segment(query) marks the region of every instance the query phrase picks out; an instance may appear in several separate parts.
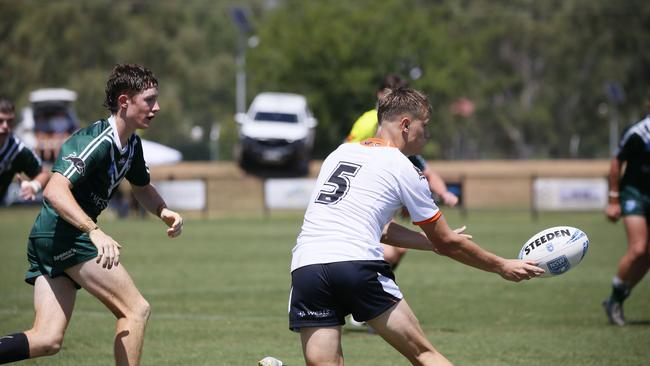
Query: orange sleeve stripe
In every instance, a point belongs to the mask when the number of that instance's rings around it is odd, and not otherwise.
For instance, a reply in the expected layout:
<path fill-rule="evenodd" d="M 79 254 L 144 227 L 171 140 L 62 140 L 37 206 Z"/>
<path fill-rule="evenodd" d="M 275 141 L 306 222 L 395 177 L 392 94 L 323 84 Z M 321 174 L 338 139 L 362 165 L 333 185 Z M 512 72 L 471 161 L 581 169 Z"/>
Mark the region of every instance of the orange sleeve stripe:
<path fill-rule="evenodd" d="M 422 221 L 414 222 L 412 223 L 416 225 L 421 225 L 433 222 L 436 222 L 442 216 L 442 212 L 439 210 L 434 216 L 428 219 Z"/>

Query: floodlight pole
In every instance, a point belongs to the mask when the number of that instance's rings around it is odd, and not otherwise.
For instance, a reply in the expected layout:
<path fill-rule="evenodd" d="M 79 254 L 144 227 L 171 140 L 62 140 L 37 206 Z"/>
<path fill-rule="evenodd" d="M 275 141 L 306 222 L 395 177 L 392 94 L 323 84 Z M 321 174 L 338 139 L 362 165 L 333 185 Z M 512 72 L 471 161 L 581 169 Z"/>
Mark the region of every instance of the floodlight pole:
<path fill-rule="evenodd" d="M 609 147 L 610 157 L 614 156 L 616 152 L 618 145 L 618 129 L 619 123 L 618 110 L 618 106 L 612 102 L 610 117 L 609 122 Z"/>
<path fill-rule="evenodd" d="M 235 6 L 230 9 L 230 15 L 238 30 L 238 49 L 236 59 L 236 112 L 241 113 L 245 112 L 246 104 L 246 83 L 245 56 L 247 45 L 247 36 L 253 32 L 253 28 L 248 19 L 247 10 L 241 7 Z"/>
<path fill-rule="evenodd" d="M 239 40 L 238 51 L 236 59 L 237 72 L 236 73 L 236 113 L 244 113 L 246 106 L 246 72 L 245 68 L 246 62 L 245 58 L 246 48 L 245 34 L 241 31 L 239 35 Z"/>
<path fill-rule="evenodd" d="M 620 83 L 613 81 L 615 82 L 609 82 L 605 84 L 605 91 L 610 103 L 611 108 L 609 123 L 609 144 L 610 156 L 614 155 L 617 149 L 619 135 L 618 137 L 619 121 L 618 106 L 625 101 L 625 93 Z"/>

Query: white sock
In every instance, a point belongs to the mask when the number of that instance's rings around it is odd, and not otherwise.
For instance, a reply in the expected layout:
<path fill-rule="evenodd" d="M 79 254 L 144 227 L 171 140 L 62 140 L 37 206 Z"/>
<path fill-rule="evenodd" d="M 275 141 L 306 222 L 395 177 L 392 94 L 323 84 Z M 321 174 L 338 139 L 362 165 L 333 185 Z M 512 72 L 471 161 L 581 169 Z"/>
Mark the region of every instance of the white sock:
<path fill-rule="evenodd" d="M 615 287 L 627 287 L 627 286 L 624 281 L 617 276 L 614 276 L 612 280 L 612 285 Z"/>

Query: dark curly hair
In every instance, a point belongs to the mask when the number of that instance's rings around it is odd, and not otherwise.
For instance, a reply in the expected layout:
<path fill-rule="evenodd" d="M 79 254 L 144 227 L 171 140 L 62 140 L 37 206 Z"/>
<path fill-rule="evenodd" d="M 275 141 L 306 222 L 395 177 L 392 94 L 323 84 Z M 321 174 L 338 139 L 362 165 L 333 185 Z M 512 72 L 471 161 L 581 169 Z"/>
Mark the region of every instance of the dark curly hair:
<path fill-rule="evenodd" d="M 392 89 L 405 88 L 409 86 L 408 80 L 403 79 L 402 77 L 396 74 L 388 74 L 381 80 L 378 86 L 378 91 L 382 91 L 385 89 Z"/>
<path fill-rule="evenodd" d="M 125 94 L 131 97 L 149 88 L 158 87 L 158 82 L 152 71 L 138 64 L 118 64 L 113 68 L 106 85 L 104 106 L 112 113 L 116 113 L 119 109 L 118 102 L 118 98 L 121 94 Z"/>
<path fill-rule="evenodd" d="M 0 112 L 2 113 L 9 114 L 13 114 L 15 113 L 15 109 L 13 103 L 8 99 L 4 97 L 0 96 Z"/>

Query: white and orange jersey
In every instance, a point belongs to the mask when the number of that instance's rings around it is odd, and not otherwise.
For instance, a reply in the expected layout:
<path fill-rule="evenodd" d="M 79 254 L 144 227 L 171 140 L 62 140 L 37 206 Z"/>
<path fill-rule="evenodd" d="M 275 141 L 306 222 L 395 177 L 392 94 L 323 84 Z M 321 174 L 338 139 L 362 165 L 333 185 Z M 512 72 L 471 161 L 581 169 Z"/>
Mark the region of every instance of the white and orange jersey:
<path fill-rule="evenodd" d="M 433 200 L 425 176 L 397 148 L 389 146 L 382 140 L 372 138 L 359 143 L 350 143 L 341 145 L 327 157 L 322 166 L 304 218 L 302 228 L 292 252 L 291 271 L 310 264 L 363 260 L 383 260 L 383 251 L 380 241 L 382 230 L 402 204 L 407 208 L 415 225 L 437 220 L 441 214 Z"/>

